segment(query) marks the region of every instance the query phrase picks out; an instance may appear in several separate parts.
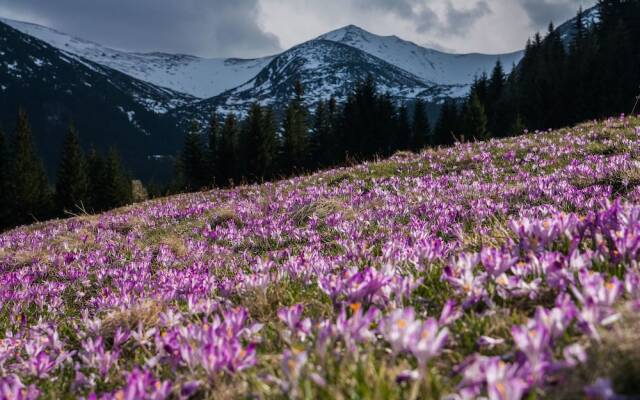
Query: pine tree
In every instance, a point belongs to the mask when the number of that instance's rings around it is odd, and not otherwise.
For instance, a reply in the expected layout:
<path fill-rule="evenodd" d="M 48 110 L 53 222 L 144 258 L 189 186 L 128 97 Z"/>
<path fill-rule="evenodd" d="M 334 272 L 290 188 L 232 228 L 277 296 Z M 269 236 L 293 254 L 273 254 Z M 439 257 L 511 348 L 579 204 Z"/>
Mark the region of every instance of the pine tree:
<path fill-rule="evenodd" d="M 9 215 L 10 217 L 9 208 L 9 195 L 8 172 L 9 166 L 8 153 L 6 147 L 6 141 L 4 133 L 0 127 L 0 231 L 10 225 Z"/>
<path fill-rule="evenodd" d="M 92 147 L 88 153 L 87 162 L 88 188 L 88 210 L 95 212 L 106 211 L 109 207 L 106 191 L 106 180 L 105 161 L 101 154 L 98 153 L 96 149 Z"/>
<path fill-rule="evenodd" d="M 221 128 L 217 112 L 214 111 L 209 121 L 209 125 L 207 129 L 207 135 L 208 143 L 205 158 L 206 158 L 207 178 L 208 183 L 215 183 L 216 175 L 216 171 L 218 167 L 218 145 L 220 132 Z"/>
<path fill-rule="evenodd" d="M 326 137 L 330 134 L 330 125 L 328 115 L 328 110 L 326 104 L 322 99 L 317 103 L 313 119 L 313 125 L 311 131 L 309 143 L 309 151 L 311 155 L 311 161 L 310 165 L 313 169 L 318 168 L 326 164 L 326 160 L 324 160 L 324 155 L 322 146 L 326 143 L 327 139 Z"/>
<path fill-rule="evenodd" d="M 523 134 L 526 128 L 526 127 L 520 114 L 518 112 L 515 117 L 514 121 L 511 126 L 509 130 L 511 135 L 515 136 Z"/>
<path fill-rule="evenodd" d="M 418 151 L 428 145 L 432 143 L 430 126 L 427 114 L 426 105 L 421 99 L 417 99 L 415 104 L 412 128 L 412 147 L 414 151 Z"/>
<path fill-rule="evenodd" d="M 409 117 L 409 112 L 407 106 L 403 104 L 399 109 L 397 114 L 396 143 L 395 149 L 404 151 L 412 148 L 412 131 L 410 122 Z"/>
<path fill-rule="evenodd" d="M 375 117 L 374 124 L 374 130 L 372 131 L 373 141 L 373 147 L 369 152 L 368 157 L 388 157 L 394 151 L 395 137 L 397 133 L 396 118 L 397 112 L 390 94 L 384 94 L 376 97 L 374 113 Z"/>
<path fill-rule="evenodd" d="M 308 138 L 307 115 L 303 102 L 303 89 L 300 82 L 296 82 L 295 89 L 295 95 L 287 108 L 283 128 L 283 165 L 285 172 L 290 173 L 298 171 L 306 166 L 308 154 Z"/>
<path fill-rule="evenodd" d="M 37 156 L 33 147 L 31 131 L 26 113 L 21 109 L 18 114 L 17 128 L 12 141 L 9 193 L 11 216 L 15 225 L 27 223 L 49 216 L 51 209 L 51 196 L 42 162 Z"/>
<path fill-rule="evenodd" d="M 358 82 L 353 93 L 348 97 L 339 122 L 339 131 L 338 136 L 343 143 L 342 159 L 350 159 L 369 158 L 375 155 L 382 142 L 381 133 L 377 125 L 380 116 L 377 113 L 379 109 L 379 104 L 377 91 L 374 77 L 370 74 L 365 80 Z"/>
<path fill-rule="evenodd" d="M 494 136 L 500 137 L 505 135 L 506 130 L 508 123 L 508 107 L 505 101 L 505 96 L 506 76 L 501 61 L 498 60 L 492 72 L 488 85 L 488 96 L 487 101 L 484 105 L 488 121 L 488 131 Z"/>
<path fill-rule="evenodd" d="M 115 148 L 111 148 L 108 153 L 104 163 L 104 183 L 105 203 L 108 209 L 119 207 L 129 204 L 133 201 L 132 185 L 131 180 L 127 172 L 123 169 L 118 152 Z"/>
<path fill-rule="evenodd" d="M 269 178 L 273 172 L 273 165 L 276 148 L 276 130 L 273 112 L 271 109 L 263 109 L 259 104 L 255 103 L 251 107 L 245 125 L 243 135 L 243 159 L 246 159 L 246 167 L 247 177 L 252 181 Z"/>
<path fill-rule="evenodd" d="M 238 134 L 238 125 L 236 117 L 233 113 L 229 113 L 226 118 L 220 134 L 218 161 L 219 166 L 216 171 L 216 182 L 222 186 L 227 186 L 233 182 L 234 178 L 236 178 L 236 149 L 235 145 Z"/>
<path fill-rule="evenodd" d="M 487 128 L 487 119 L 485 110 L 477 95 L 473 94 L 466 105 L 463 117 L 464 133 L 465 137 L 470 137 L 476 140 L 486 140 L 490 137 Z"/>
<path fill-rule="evenodd" d="M 331 166 L 343 161 L 344 149 L 344 140 L 338 139 L 339 131 L 339 115 L 337 103 L 333 96 L 326 102 L 322 102 L 323 105 L 322 110 L 316 109 L 316 114 L 314 120 L 314 127 L 313 129 L 317 143 L 315 162 L 316 167 L 326 167 Z"/>
<path fill-rule="evenodd" d="M 260 168 L 260 172 L 259 176 L 266 179 L 271 179 L 275 174 L 278 144 L 277 125 L 275 114 L 271 107 L 263 108 L 262 122 L 262 128 L 261 130 L 262 134 L 258 149 L 258 168 Z"/>
<path fill-rule="evenodd" d="M 199 190 L 207 185 L 208 168 L 197 123 L 193 122 L 191 127 L 185 138 L 183 149 L 180 155 L 180 166 L 182 169 L 182 176 L 184 180 L 184 189 L 190 191 Z"/>
<path fill-rule="evenodd" d="M 84 209 L 87 204 L 88 186 L 88 181 L 86 165 L 80 144 L 78 134 L 73 124 L 71 124 L 65 137 L 62 151 L 62 155 L 57 174 L 56 191 L 56 200 L 58 211 L 75 211 L 78 209 Z"/>
<path fill-rule="evenodd" d="M 434 140 L 436 145 L 443 145 L 445 146 L 453 144 L 458 133 L 458 126 L 459 126 L 457 106 L 453 100 L 447 99 L 443 103 L 438 121 L 434 133 Z"/>

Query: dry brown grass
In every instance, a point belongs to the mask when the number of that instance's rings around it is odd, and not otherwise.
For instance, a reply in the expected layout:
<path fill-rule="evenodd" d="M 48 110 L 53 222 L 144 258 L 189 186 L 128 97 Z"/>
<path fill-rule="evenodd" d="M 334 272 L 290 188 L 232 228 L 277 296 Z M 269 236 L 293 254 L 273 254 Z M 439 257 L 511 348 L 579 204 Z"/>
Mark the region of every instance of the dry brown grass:
<path fill-rule="evenodd" d="M 484 222 L 483 226 L 489 229 L 489 234 L 483 234 L 475 230 L 469 232 L 465 232 L 462 239 L 463 244 L 462 248 L 468 251 L 478 251 L 484 247 L 491 247 L 498 248 L 506 244 L 509 240 L 513 238 L 514 234 L 508 226 L 508 221 L 495 217 Z"/>
<path fill-rule="evenodd" d="M 231 221 L 237 226 L 242 226 L 242 221 L 235 211 L 229 208 L 224 208 L 214 211 L 212 216 L 209 220 L 209 224 L 213 229 L 217 226 L 226 224 Z"/>
<path fill-rule="evenodd" d="M 128 309 L 120 309 L 112 311 L 103 319 L 101 332 L 104 337 L 112 337 L 118 327 L 130 329 L 136 329 L 140 324 L 144 329 L 148 329 L 157 325 L 159 320 L 159 314 L 165 310 L 166 305 L 155 300 L 145 300 L 140 303 Z"/>
<path fill-rule="evenodd" d="M 164 245 L 170 248 L 171 250 L 177 257 L 182 258 L 186 257 L 188 254 L 188 250 L 185 244 L 183 239 L 178 235 L 166 235 L 160 239 L 159 244 Z"/>
<path fill-rule="evenodd" d="M 136 203 L 148 200 L 148 193 L 142 182 L 139 180 L 132 180 L 131 184 L 132 186 L 133 201 Z"/>
<path fill-rule="evenodd" d="M 29 265 L 37 263 L 45 263 L 49 261 L 50 253 L 44 249 L 32 250 L 34 249 L 20 249 L 11 253 L 11 261 L 14 267 L 17 267 Z"/>
<path fill-rule="evenodd" d="M 321 199 L 303 206 L 291 214 L 291 218 L 297 226 L 302 226 L 313 216 L 321 220 L 323 220 L 329 215 L 340 212 L 344 214 L 348 214 L 353 213 L 353 210 L 347 205 L 339 199 Z"/>

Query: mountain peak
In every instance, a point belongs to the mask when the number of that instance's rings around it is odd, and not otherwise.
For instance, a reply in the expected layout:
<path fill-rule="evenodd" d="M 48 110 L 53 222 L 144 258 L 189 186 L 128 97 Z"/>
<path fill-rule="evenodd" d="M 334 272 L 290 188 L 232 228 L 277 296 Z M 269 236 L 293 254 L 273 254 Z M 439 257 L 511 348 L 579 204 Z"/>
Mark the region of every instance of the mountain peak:
<path fill-rule="evenodd" d="M 338 42 L 352 41 L 359 38 L 375 37 L 376 35 L 373 34 L 360 27 L 353 24 L 350 24 L 343 27 L 329 32 L 322 35 L 317 38 L 319 40 L 326 40 Z"/>

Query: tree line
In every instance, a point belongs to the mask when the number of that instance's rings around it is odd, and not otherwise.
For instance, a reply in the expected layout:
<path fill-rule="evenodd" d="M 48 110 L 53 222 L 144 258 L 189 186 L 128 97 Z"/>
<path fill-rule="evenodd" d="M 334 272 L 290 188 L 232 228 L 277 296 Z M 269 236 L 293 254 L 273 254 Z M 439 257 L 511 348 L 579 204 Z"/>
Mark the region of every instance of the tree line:
<path fill-rule="evenodd" d="M 447 110 L 443 109 L 443 115 L 448 113 L 450 122 L 449 128 L 456 138 L 464 135 L 469 138 L 484 139 L 491 137 L 503 137 L 522 132 L 525 128 L 532 131 L 567 126 L 589 119 L 601 118 L 631 111 L 640 83 L 640 40 L 640 0 L 600 0 L 598 4 L 599 19 L 589 26 L 581 9 L 578 13 L 569 39 L 561 37 L 561 33 L 550 23 L 546 37 L 538 33 L 527 42 L 524 57 L 518 66 L 507 76 L 499 61 L 490 76 L 482 75 L 475 80 L 468 96 L 461 107 L 454 109 L 450 104 Z"/>
<path fill-rule="evenodd" d="M 15 131 L 9 138 L 0 129 L 0 230 L 53 217 L 103 211 L 131 203 L 133 199 L 133 188 L 131 179 L 121 163 L 117 151 L 112 148 L 105 156 L 92 148 L 86 156 L 81 148 L 77 130 L 71 124 L 64 139 L 60 161 L 56 176 L 55 187 L 50 185 L 42 162 L 34 149 L 32 133 L 25 110 L 19 110 Z"/>
<path fill-rule="evenodd" d="M 417 151 L 426 146 L 448 146 L 458 141 L 483 140 L 520 134 L 527 130 L 557 128 L 590 119 L 605 117 L 630 111 L 640 83 L 640 41 L 632 39 L 640 37 L 640 0 L 599 0 L 598 5 L 599 19 L 587 27 L 584 11 L 578 11 L 570 38 L 563 38 L 551 23 L 545 38 L 539 32 L 527 42 L 523 60 L 507 74 L 499 60 L 490 75 L 484 74 L 474 80 L 468 96 L 462 100 L 448 99 L 443 101 L 437 123 L 431 126 L 427 116 L 425 103 L 419 99 L 411 109 L 406 105 L 399 105 L 388 95 L 377 91 L 373 76 L 359 83 L 343 105 L 338 106 L 334 99 L 316 103 L 312 114 L 304 107 L 302 86 L 297 82 L 294 96 L 287 108 L 280 127 L 276 125 L 273 110 L 254 103 L 244 121 L 231 113 L 222 121 L 214 112 L 207 130 L 207 144 L 203 142 L 196 125 L 188 136 L 180 158 L 177 188 L 191 190 L 214 186 L 226 186 L 240 182 L 255 182 L 341 164 L 387 156 L 401 150 Z"/>
<path fill-rule="evenodd" d="M 388 94 L 378 92 L 373 76 L 358 83 L 344 105 L 339 106 L 334 98 L 317 101 L 311 113 L 303 101 L 303 86 L 297 81 L 294 90 L 295 94 L 283 113 L 282 120 L 278 125 L 273 109 L 254 103 L 243 120 L 231 112 L 223 118 L 214 112 L 206 129 L 206 135 L 200 134 L 200 129 L 195 122 L 187 135 L 178 162 L 176 185 L 180 190 L 196 190 L 211 186 L 226 187 L 240 182 L 249 183 L 289 176 L 351 162 L 389 156 L 399 150 L 417 150 L 436 143 L 434 138 L 438 128 L 432 130 L 424 100 L 416 100 L 410 109 L 407 105 L 398 106 Z"/>
<path fill-rule="evenodd" d="M 599 21 L 588 27 L 583 12 L 579 10 L 569 42 L 551 25 L 546 36 L 538 34 L 528 41 L 522 62 L 508 75 L 499 61 L 491 74 L 478 77 L 472 85 L 469 96 L 463 100 L 447 99 L 440 106 L 440 114 L 435 124 L 430 123 L 424 101 L 418 100 L 409 104 L 400 104 L 388 94 L 379 92 L 371 76 L 357 84 L 343 105 L 334 99 L 322 100 L 308 108 L 303 100 L 304 92 L 301 83 L 296 83 L 293 97 L 281 116 L 272 109 L 254 103 L 243 120 L 233 113 L 223 116 L 213 113 L 203 135 L 199 126 L 194 123 L 176 160 L 176 176 L 171 186 L 158 194 L 270 180 L 348 163 L 389 156 L 397 151 L 417 151 L 428 146 L 447 146 L 457 141 L 480 140 L 522 133 L 526 129 L 533 130 L 561 127 L 588 119 L 609 116 L 630 110 L 640 82 L 640 72 L 634 67 L 640 64 L 640 42 L 632 39 L 640 36 L 640 2 L 636 0 L 599 0 Z M 91 148 L 86 156 L 82 151 L 76 129 L 71 125 L 64 140 L 62 154 L 54 186 L 49 185 L 43 166 L 34 149 L 27 114 L 20 110 L 14 134 L 7 138 L 0 130 L 0 229 L 53 217 L 88 212 L 99 212 L 130 203 L 136 197 L 130 176 L 123 167 L 114 148 L 104 155 Z"/>

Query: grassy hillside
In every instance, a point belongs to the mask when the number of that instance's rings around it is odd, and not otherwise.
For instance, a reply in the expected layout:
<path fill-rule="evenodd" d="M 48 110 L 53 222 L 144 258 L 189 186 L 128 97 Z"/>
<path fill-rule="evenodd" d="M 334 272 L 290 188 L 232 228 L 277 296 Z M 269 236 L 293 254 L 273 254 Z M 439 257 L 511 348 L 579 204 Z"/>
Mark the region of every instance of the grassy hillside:
<path fill-rule="evenodd" d="M 390 159 L 269 184 L 165 198 L 100 215 L 28 226 L 0 236 L 0 371 L 0 396 L 59 398 L 255 398 L 408 399 L 489 397 L 493 399 L 556 398 L 604 397 L 609 388 L 623 394 L 639 394 L 640 351 L 636 345 L 640 299 L 640 177 L 640 119 L 618 118 L 568 129 L 415 154 L 401 153 Z"/>

